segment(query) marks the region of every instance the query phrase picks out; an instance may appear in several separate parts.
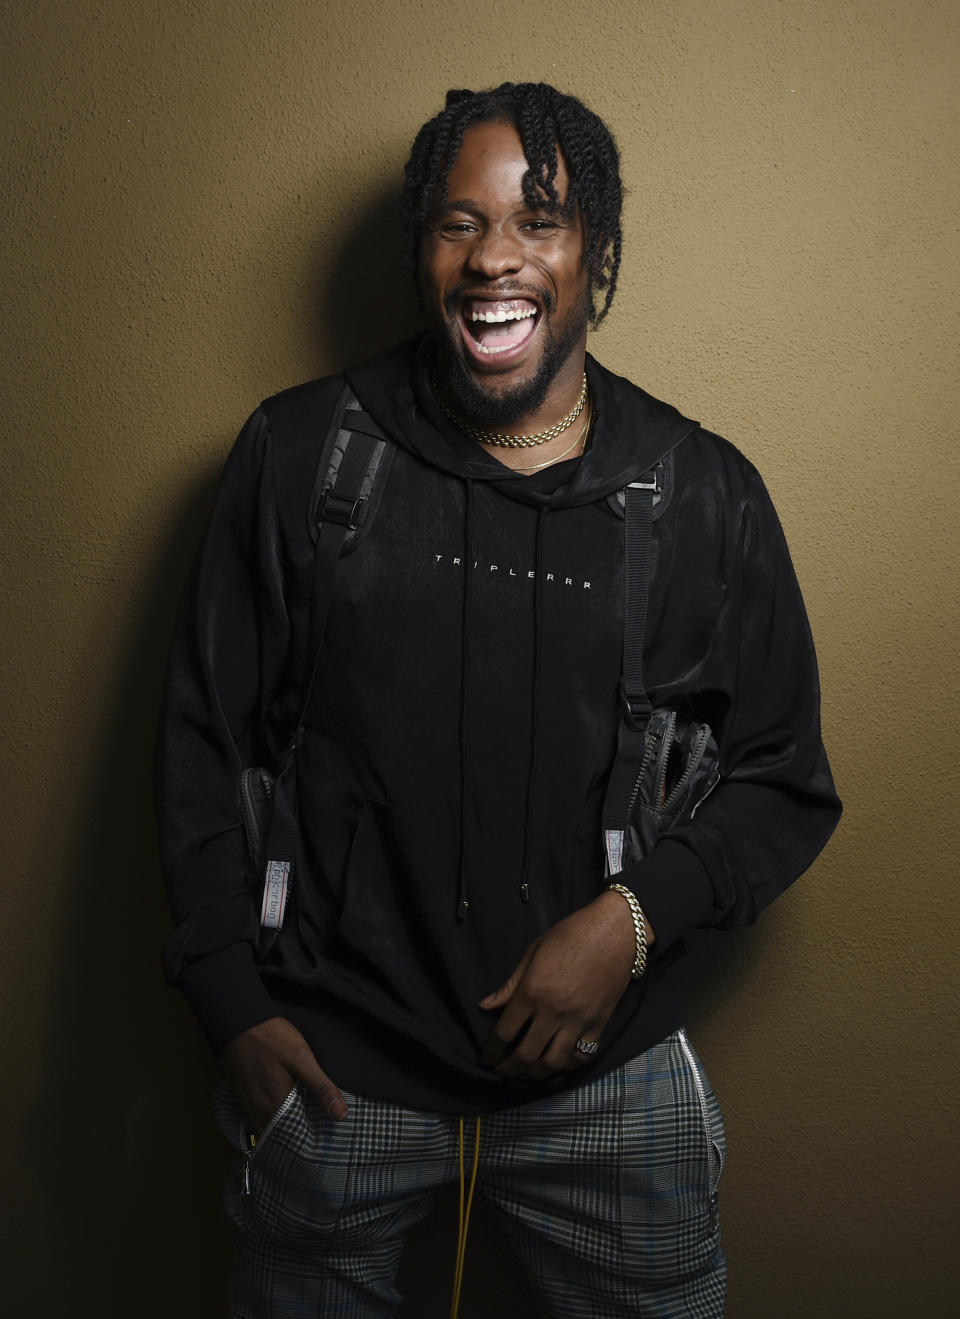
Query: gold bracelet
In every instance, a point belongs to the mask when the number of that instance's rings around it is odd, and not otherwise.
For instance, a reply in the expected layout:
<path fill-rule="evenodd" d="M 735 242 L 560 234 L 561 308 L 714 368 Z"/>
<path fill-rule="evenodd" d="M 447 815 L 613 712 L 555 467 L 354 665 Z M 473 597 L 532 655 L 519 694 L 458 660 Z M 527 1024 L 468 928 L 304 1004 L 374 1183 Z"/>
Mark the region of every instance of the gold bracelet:
<path fill-rule="evenodd" d="M 635 895 L 625 886 L 618 883 L 608 885 L 608 890 L 619 893 L 626 901 L 629 907 L 634 926 L 636 943 L 635 956 L 631 972 L 631 979 L 639 979 L 645 973 L 647 962 L 647 942 L 645 918 L 642 908 Z"/>

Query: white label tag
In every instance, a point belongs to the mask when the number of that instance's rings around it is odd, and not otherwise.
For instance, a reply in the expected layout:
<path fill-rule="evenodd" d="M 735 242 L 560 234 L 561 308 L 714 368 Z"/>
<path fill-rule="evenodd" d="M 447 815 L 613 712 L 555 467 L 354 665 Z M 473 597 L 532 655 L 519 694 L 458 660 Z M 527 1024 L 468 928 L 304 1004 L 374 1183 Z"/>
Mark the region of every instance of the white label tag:
<path fill-rule="evenodd" d="M 622 872 L 624 831 L 616 830 L 607 830 L 604 835 L 606 852 L 607 868 L 607 875 L 616 875 Z"/>
<path fill-rule="evenodd" d="M 271 860 L 266 865 L 263 899 L 260 920 L 263 927 L 280 930 L 283 922 L 289 887 L 290 862 Z"/>

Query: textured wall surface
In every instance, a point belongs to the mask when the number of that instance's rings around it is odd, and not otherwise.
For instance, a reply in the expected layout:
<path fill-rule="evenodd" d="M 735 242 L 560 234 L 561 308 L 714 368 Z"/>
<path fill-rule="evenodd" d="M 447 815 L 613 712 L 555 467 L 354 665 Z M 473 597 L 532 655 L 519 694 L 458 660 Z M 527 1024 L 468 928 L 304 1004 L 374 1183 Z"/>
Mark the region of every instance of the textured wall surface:
<path fill-rule="evenodd" d="M 958 1164 L 956 868 L 958 376 L 957 7 L 951 0 L 557 0 L 546 10 L 492 0 L 473 10 L 435 0 L 71 0 L 4 1 L 2 223 L 4 728 L 2 986 L 4 1198 L 16 1316 L 220 1315 L 226 1252 L 216 1201 L 224 1156 L 205 1109 L 213 1071 L 183 1005 L 163 988 L 157 952 L 168 927 L 154 856 L 149 791 L 150 747 L 166 640 L 218 467 L 242 419 L 262 396 L 387 345 L 416 325 L 391 207 L 409 140 L 449 87 L 542 77 L 584 97 L 618 132 L 629 188 L 622 292 L 591 349 L 608 364 L 733 439 L 760 465 L 782 514 L 820 649 L 826 738 L 848 814 L 828 853 L 750 932 L 697 938 L 686 966 L 694 1031 L 727 1114 L 731 1154 L 723 1192 L 732 1318 L 952 1316 L 958 1279 L 954 1229 Z M 465 1316 L 513 1313 L 510 1277 L 478 1225 Z M 453 1259 L 446 1241 L 421 1243 L 408 1314 L 440 1314 Z"/>

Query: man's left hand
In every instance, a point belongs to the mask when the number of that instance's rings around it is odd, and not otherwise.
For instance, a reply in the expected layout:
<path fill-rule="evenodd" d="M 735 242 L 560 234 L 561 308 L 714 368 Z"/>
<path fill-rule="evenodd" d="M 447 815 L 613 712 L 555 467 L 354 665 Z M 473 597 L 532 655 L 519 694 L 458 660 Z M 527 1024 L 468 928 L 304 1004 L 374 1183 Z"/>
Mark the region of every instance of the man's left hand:
<path fill-rule="evenodd" d="M 606 891 L 587 906 L 566 917 L 529 946 L 515 970 L 500 989 L 480 1001 L 482 1009 L 503 1011 L 484 1049 L 484 1061 L 505 1078 L 541 1079 L 555 1072 L 570 1070 L 590 1059 L 575 1049 L 578 1038 L 596 1042 L 629 982 L 637 944 L 630 909 L 620 894 Z M 648 943 L 653 943 L 653 931 L 647 925 Z"/>

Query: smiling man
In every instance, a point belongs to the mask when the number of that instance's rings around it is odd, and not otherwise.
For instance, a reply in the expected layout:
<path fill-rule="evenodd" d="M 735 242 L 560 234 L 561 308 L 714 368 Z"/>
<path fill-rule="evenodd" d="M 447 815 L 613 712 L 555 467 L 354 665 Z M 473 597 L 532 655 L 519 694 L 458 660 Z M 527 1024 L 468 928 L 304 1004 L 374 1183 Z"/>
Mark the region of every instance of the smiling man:
<path fill-rule="evenodd" d="M 420 255 L 420 290 L 436 335 L 441 391 L 463 416 L 481 418 L 489 425 L 509 425 L 517 431 L 536 430 L 544 417 L 561 420 L 581 396 L 588 320 L 592 312 L 591 275 L 585 260 L 585 220 L 572 194 L 565 160 L 558 156 L 546 189 L 534 185 L 520 136 L 511 122 L 488 121 L 470 125 L 442 190 L 428 197 Z M 556 459 L 566 442 L 561 432 L 539 455 Z"/>
<path fill-rule="evenodd" d="M 171 660 L 158 775 L 164 864 L 177 925 L 165 959 L 224 1065 L 217 1112 L 240 1161 L 225 1195 L 238 1249 L 229 1310 L 235 1318 L 395 1315 L 400 1299 L 393 1281 L 406 1232 L 471 1161 L 478 1191 L 500 1220 L 541 1310 L 555 1316 L 720 1316 L 726 1275 L 716 1210 L 725 1139 L 717 1102 L 683 1029 L 683 1008 L 666 975 L 691 928 L 745 925 L 812 862 L 840 815 L 819 733 L 817 669 L 804 610 L 776 516 L 756 472 L 735 449 L 586 355 L 587 330 L 609 311 L 620 269 L 622 192 L 617 151 L 607 127 L 579 101 L 543 84 L 506 85 L 485 93 L 450 92 L 445 109 L 420 130 L 407 165 L 402 214 L 428 333 L 358 368 L 274 396 L 254 412 L 230 457 L 180 622 Z"/>

